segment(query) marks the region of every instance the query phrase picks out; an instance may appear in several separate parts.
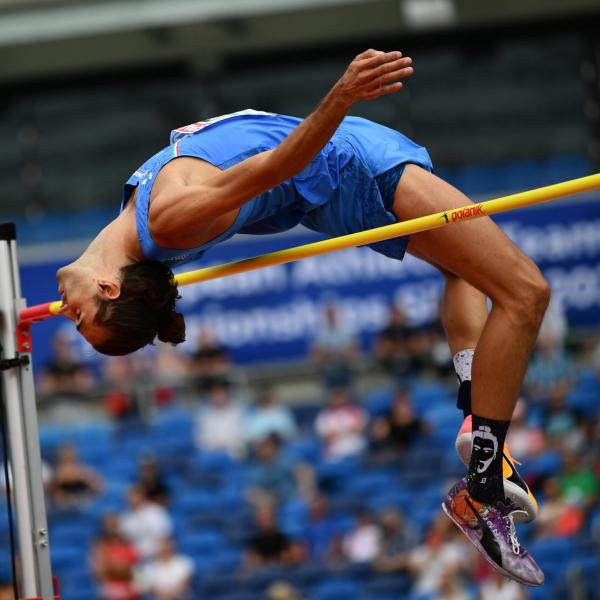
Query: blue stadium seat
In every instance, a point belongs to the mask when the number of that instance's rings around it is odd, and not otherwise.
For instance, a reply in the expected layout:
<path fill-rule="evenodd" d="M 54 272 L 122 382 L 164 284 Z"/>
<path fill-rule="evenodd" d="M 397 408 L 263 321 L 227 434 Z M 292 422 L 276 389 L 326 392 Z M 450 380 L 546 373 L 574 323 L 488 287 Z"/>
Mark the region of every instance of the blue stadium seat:
<path fill-rule="evenodd" d="M 359 461 L 354 458 L 346 458 L 346 459 L 333 462 L 324 461 L 316 465 L 315 470 L 320 484 L 325 492 L 330 493 L 334 493 L 338 491 L 346 489 L 347 482 L 358 472 L 359 466 Z"/>
<path fill-rule="evenodd" d="M 243 580 L 242 585 L 244 589 L 257 593 L 264 593 L 267 587 L 276 581 L 285 580 L 287 579 L 288 570 L 277 566 L 266 567 L 253 571 L 248 577 Z"/>
<path fill-rule="evenodd" d="M 286 455 L 291 459 L 313 463 L 317 462 L 322 452 L 321 442 L 316 437 L 310 437 L 303 439 L 290 441 L 286 446 L 284 450 Z"/>
<path fill-rule="evenodd" d="M 406 594 L 410 589 L 411 582 L 408 576 L 401 573 L 400 574 L 386 575 L 379 575 L 366 585 L 365 589 L 365 593 L 376 596 L 384 595 L 398 597 L 401 595 Z"/>
<path fill-rule="evenodd" d="M 594 548 L 591 552 L 577 557 L 572 560 L 569 565 L 569 570 L 573 569 L 579 572 L 582 576 L 588 589 L 598 595 L 598 585 L 600 582 L 600 558 Z"/>
<path fill-rule="evenodd" d="M 68 588 L 70 587 L 61 588 L 62 597 L 69 600 L 94 600 L 99 598 L 98 592 L 96 588 L 92 586 L 83 586 L 76 588 Z"/>
<path fill-rule="evenodd" d="M 315 584 L 315 582 L 324 581 L 330 577 L 331 573 L 328 567 L 322 563 L 311 562 L 310 563 L 302 564 L 292 570 L 288 574 L 288 579 L 301 588 L 305 588 Z"/>
<path fill-rule="evenodd" d="M 202 563 L 202 568 L 205 572 L 220 573 L 233 573 L 237 571 L 241 564 L 242 560 L 242 552 L 237 549 L 224 549 L 213 554 L 198 558 L 198 562 Z"/>
<path fill-rule="evenodd" d="M 205 598 L 214 598 L 230 592 L 235 583 L 235 581 L 231 573 L 225 572 L 221 572 L 206 574 L 201 579 L 200 589 L 201 593 L 200 597 Z"/>
<path fill-rule="evenodd" d="M 288 535 L 295 537 L 301 534 L 305 527 L 308 520 L 309 512 L 309 507 L 302 499 L 293 499 L 280 506 L 279 513 L 279 521 L 282 528 Z"/>
<path fill-rule="evenodd" d="M 348 600 L 357 597 L 360 592 L 360 586 L 355 581 L 351 580 L 340 579 L 323 582 L 312 589 L 311 597 L 315 600 Z"/>
<path fill-rule="evenodd" d="M 386 491 L 369 499 L 368 505 L 370 509 L 378 513 L 389 508 L 397 508 L 404 512 L 408 511 L 415 497 L 415 492 L 397 487 L 396 489 Z"/>
<path fill-rule="evenodd" d="M 534 474 L 540 477 L 548 477 L 556 475 L 560 471 L 562 463 L 562 458 L 559 452 L 555 451 L 546 451 L 534 459 L 530 459 L 523 464 L 520 468 L 520 472 L 524 477 L 528 477 L 530 474 Z"/>
<path fill-rule="evenodd" d="M 208 453 L 197 453 L 190 457 L 189 468 L 191 471 L 196 470 L 204 472 L 218 473 L 219 474 L 224 475 L 237 468 L 237 466 L 229 455 L 223 452 L 212 452 Z"/>
<path fill-rule="evenodd" d="M 218 598 L 212 600 L 262 600 L 262 596 L 255 593 L 240 590 L 238 591 L 234 591 L 227 593 L 219 595 Z"/>
<path fill-rule="evenodd" d="M 449 391 L 448 387 L 438 382 L 429 382 L 417 381 L 412 387 L 410 391 L 411 400 L 416 411 L 420 414 L 426 413 L 433 408 L 446 405 L 453 406 L 455 402 L 453 394 Z"/>
<path fill-rule="evenodd" d="M 394 386 L 386 386 L 386 387 L 376 390 L 370 392 L 365 395 L 362 400 L 362 403 L 364 407 L 369 413 L 371 417 L 375 417 L 383 415 L 387 413 L 391 407 L 391 403 L 394 392 Z"/>
<path fill-rule="evenodd" d="M 575 549 L 574 539 L 570 538 L 547 538 L 533 541 L 529 545 L 528 550 L 536 560 L 544 572 L 549 583 L 552 584 L 556 576 L 563 568 L 567 564 Z"/>
<path fill-rule="evenodd" d="M 192 557 L 196 557 L 213 556 L 226 548 L 226 542 L 224 536 L 219 532 L 202 531 L 204 532 L 181 532 L 179 536 L 179 542 L 178 546 L 182 553 L 186 554 Z"/>
<path fill-rule="evenodd" d="M 600 382 L 596 374 L 593 370 L 589 369 L 580 374 L 574 387 L 567 395 L 567 405 L 588 418 L 594 418 L 600 407 Z"/>
<path fill-rule="evenodd" d="M 172 510 L 181 512 L 187 515 L 206 512 L 219 508 L 218 500 L 213 494 L 201 490 L 189 489 L 181 492 L 173 498 L 172 505 Z"/>
<path fill-rule="evenodd" d="M 58 572 L 79 569 L 87 561 L 87 551 L 82 553 L 82 548 L 73 544 L 64 545 L 54 544 L 52 547 L 51 556 L 53 568 Z"/>
<path fill-rule="evenodd" d="M 90 527 L 89 523 L 84 521 L 80 523 L 74 522 L 67 524 L 51 524 L 49 531 L 51 545 L 66 546 L 70 544 L 80 548 L 85 547 L 89 544 L 95 532 Z"/>
<path fill-rule="evenodd" d="M 366 498 L 371 494 L 382 493 L 390 489 L 394 486 L 394 473 L 391 471 L 359 471 L 346 481 L 344 489 L 346 493 L 354 494 L 358 497 Z"/>

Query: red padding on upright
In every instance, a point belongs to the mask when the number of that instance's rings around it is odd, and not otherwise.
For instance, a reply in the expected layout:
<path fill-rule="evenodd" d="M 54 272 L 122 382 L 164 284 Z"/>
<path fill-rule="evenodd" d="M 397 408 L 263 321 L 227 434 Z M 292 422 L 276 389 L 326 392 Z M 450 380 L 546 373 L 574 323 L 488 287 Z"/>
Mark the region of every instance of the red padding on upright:
<path fill-rule="evenodd" d="M 20 323 L 31 322 L 44 319 L 53 316 L 50 310 L 50 306 L 53 302 L 49 302 L 42 304 L 28 307 L 20 311 L 19 317 L 20 319 Z"/>

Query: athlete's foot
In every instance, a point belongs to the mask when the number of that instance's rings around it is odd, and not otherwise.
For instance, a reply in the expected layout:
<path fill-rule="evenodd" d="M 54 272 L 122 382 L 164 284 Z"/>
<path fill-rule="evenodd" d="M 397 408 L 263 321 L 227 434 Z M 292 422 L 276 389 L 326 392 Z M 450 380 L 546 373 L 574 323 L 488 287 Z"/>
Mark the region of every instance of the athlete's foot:
<path fill-rule="evenodd" d="M 442 504 L 443 510 L 467 537 L 488 563 L 505 576 L 525 585 L 540 586 L 544 580 L 544 574 L 526 549 L 519 543 L 513 521 L 520 511 L 512 501 L 500 502 L 496 505 L 488 505 L 477 502 L 468 494 L 466 478 L 462 478 L 450 491 Z"/>
<path fill-rule="evenodd" d="M 537 501 L 526 483 L 519 474 L 516 467 L 517 462 L 511 457 L 507 443 L 504 444 L 503 461 L 504 493 L 507 499 L 515 503 L 520 510 L 514 520 L 518 522 L 530 522 L 537 516 L 538 510 L 538 505 Z M 463 463 L 467 466 L 469 465 L 472 449 L 472 416 L 467 416 L 464 420 L 455 442 L 456 450 Z"/>

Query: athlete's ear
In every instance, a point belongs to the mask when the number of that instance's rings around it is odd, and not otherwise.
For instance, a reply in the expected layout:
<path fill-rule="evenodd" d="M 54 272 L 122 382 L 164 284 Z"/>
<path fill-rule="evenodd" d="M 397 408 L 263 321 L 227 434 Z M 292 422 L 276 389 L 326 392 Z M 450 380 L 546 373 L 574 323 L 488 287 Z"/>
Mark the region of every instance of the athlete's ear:
<path fill-rule="evenodd" d="M 100 279 L 96 281 L 97 286 L 98 294 L 103 300 L 115 300 L 120 296 L 121 290 L 120 284 L 110 280 Z"/>

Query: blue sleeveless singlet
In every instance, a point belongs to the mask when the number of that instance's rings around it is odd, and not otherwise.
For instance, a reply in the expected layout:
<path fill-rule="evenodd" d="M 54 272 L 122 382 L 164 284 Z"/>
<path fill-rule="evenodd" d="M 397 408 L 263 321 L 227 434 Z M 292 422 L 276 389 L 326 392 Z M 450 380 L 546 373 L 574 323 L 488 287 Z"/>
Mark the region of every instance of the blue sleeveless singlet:
<path fill-rule="evenodd" d="M 266 234 L 288 230 L 299 224 L 332 237 L 343 235 L 394 223 L 396 219 L 391 211 L 391 202 L 385 202 L 375 178 L 402 164 L 413 163 L 431 171 L 432 165 L 427 151 L 396 131 L 358 117 L 347 117 L 328 143 L 305 169 L 293 178 L 254 198 L 242 206 L 235 220 L 227 230 L 205 244 L 190 249 L 171 249 L 158 246 L 151 237 L 148 226 L 150 196 L 156 175 L 165 164 L 180 156 L 190 156 L 204 160 L 221 169 L 226 169 L 258 153 L 274 148 L 286 138 L 301 121 L 297 118 L 249 110 L 178 128 L 171 133 L 170 145 L 157 153 L 137 169 L 125 184 L 121 211 L 137 186 L 136 219 L 138 236 L 145 259 L 166 262 L 171 267 L 198 259 L 211 247 L 239 233 Z M 370 245 L 375 250 L 393 258 L 402 259 L 409 238 L 398 238 Z"/>

